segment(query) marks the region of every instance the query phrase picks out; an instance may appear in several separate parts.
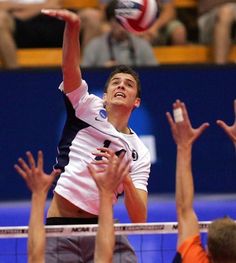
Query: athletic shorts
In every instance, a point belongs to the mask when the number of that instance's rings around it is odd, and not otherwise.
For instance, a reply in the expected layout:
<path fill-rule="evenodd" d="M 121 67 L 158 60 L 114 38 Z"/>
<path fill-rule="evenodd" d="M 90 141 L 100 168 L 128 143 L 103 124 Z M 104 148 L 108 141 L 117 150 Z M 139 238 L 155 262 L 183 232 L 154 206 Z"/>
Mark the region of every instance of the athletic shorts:
<path fill-rule="evenodd" d="M 95 236 L 87 236 L 85 237 L 60 237 L 56 238 L 50 237 L 47 238 L 46 249 L 45 262 L 48 263 L 60 262 L 61 263 L 94 263 Z M 137 259 L 134 251 L 126 237 L 122 235 L 123 236 L 116 236 L 114 252 L 113 257 L 113 263 L 137 263 Z M 97 224 L 98 220 L 97 218 L 82 219 L 72 218 L 48 218 L 46 224 L 47 225 L 59 225 L 82 224 Z"/>

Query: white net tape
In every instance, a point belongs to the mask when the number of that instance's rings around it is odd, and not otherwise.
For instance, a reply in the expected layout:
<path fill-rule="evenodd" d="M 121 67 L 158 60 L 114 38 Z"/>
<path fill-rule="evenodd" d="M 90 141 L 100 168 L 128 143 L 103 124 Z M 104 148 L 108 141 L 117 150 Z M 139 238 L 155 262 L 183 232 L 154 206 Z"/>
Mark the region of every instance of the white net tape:
<path fill-rule="evenodd" d="M 173 234 L 177 233 L 178 225 L 176 222 L 165 222 L 161 223 L 140 223 L 136 224 L 132 223 L 120 224 L 114 224 L 115 232 L 116 235 L 122 235 L 151 234 Z M 96 235 L 97 230 L 98 226 L 97 224 L 90 224 L 88 225 L 67 225 L 47 226 L 45 227 L 46 231 L 46 236 L 54 237 L 67 236 L 92 236 Z M 28 226 L 18 226 L 16 227 L 0 227 L 0 238 L 24 238 L 28 236 Z M 207 232 L 207 229 L 211 221 L 200 221 L 199 224 L 200 232 L 203 233 Z"/>

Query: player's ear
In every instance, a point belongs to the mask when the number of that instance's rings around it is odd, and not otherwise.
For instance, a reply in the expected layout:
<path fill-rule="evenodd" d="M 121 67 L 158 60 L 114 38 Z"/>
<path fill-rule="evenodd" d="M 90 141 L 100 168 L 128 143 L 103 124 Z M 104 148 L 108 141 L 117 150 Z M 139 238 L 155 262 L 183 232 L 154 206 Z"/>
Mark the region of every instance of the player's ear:
<path fill-rule="evenodd" d="M 134 105 L 134 108 L 138 108 L 139 107 L 141 103 L 141 99 L 140 98 L 136 98 Z"/>

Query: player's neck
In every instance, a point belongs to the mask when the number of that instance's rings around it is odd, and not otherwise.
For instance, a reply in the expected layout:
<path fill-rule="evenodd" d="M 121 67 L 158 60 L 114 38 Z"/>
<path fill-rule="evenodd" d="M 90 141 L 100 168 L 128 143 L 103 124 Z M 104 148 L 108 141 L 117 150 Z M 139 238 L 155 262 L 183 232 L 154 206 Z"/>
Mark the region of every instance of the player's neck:
<path fill-rule="evenodd" d="M 127 116 L 121 115 L 122 116 L 115 114 L 115 117 L 114 114 L 111 115 L 108 115 L 108 121 L 114 126 L 116 130 L 122 133 L 128 134 L 132 133 L 131 132 L 128 126 L 128 121 Z"/>

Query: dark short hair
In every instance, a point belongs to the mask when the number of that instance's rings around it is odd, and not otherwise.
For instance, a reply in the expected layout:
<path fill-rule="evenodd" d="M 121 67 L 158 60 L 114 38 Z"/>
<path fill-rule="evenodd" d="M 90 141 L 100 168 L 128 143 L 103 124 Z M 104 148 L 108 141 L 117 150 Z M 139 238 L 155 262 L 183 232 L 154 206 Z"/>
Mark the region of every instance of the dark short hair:
<path fill-rule="evenodd" d="M 137 93 L 136 97 L 141 98 L 141 86 L 140 79 L 138 73 L 131 68 L 131 67 L 124 65 L 119 65 L 111 72 L 105 84 L 104 91 L 105 94 L 107 91 L 108 86 L 110 81 L 113 77 L 115 75 L 121 73 L 129 74 L 130 75 L 135 79 L 137 86 Z"/>

